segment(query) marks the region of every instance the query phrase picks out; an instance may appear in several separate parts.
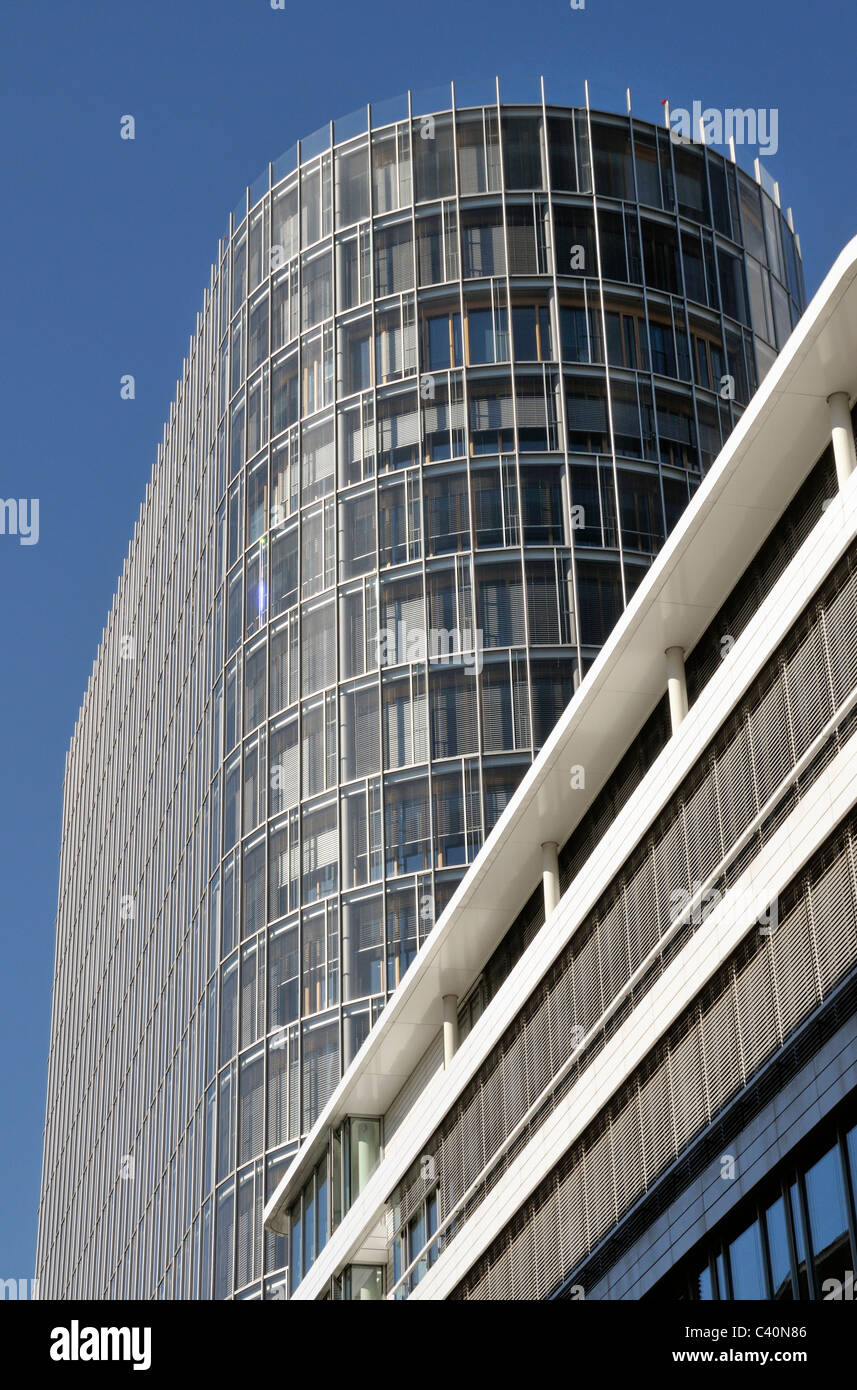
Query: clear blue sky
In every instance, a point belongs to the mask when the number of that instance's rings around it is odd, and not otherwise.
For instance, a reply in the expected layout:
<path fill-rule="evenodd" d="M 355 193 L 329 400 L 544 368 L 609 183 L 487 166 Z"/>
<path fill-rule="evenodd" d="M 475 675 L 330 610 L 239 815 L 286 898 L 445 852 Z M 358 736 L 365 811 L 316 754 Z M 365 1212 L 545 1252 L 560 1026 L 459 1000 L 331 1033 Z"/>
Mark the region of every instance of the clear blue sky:
<path fill-rule="evenodd" d="M 588 0 L 580 12 L 563 0 L 441 0 L 287 5 L 275 12 L 267 0 L 88 0 L 6 0 L 0 27 L 4 215 L 0 224 L 6 324 L 0 373 L 3 407 L 0 497 L 40 498 L 40 539 L 30 547 L 0 536 L 0 728 L 0 923 L 3 935 L 0 997 L 0 1279 L 33 1275 L 47 1055 L 64 756 L 219 238 L 243 187 L 295 140 L 334 118 L 403 91 L 500 76 L 511 99 L 537 99 L 539 74 L 545 74 L 549 99 L 579 102 L 588 76 L 593 105 L 621 111 L 629 85 L 636 115 L 661 121 L 664 96 L 675 106 L 778 108 L 780 150 L 769 162 L 801 235 L 809 293 L 857 227 L 857 119 L 854 0 L 721 0 L 717 5 L 677 4 L 672 0 Z M 136 401 L 120 401 L 120 375 L 136 375 Z M 136 118 L 136 141 L 119 140 L 123 114 Z"/>

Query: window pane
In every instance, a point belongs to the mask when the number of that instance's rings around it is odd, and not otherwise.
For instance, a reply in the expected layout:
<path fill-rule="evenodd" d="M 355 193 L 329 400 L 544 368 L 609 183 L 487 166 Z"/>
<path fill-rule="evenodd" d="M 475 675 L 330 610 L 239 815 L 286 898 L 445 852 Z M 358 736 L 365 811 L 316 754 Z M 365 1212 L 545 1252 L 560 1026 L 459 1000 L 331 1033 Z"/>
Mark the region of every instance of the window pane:
<path fill-rule="evenodd" d="M 806 1173 L 806 1190 L 811 1242 L 819 1291 L 824 1294 L 823 1283 L 830 1279 L 843 1280 L 846 1268 L 850 1265 L 850 1255 L 846 1201 L 838 1146 L 835 1146 Z"/>
<path fill-rule="evenodd" d="M 511 116 L 503 115 L 502 123 L 503 152 L 506 188 L 533 189 L 543 187 L 540 127 L 541 116 Z"/>
<path fill-rule="evenodd" d="M 852 1190 L 857 1198 L 857 1125 L 847 1134 L 847 1145 L 849 1158 L 850 1178 Z"/>
<path fill-rule="evenodd" d="M 790 1190 L 790 1200 L 798 1266 L 797 1272 L 798 1276 L 799 1296 L 800 1300 L 807 1300 L 809 1296 L 806 1263 L 806 1246 L 797 1183 L 792 1183 Z"/>
<path fill-rule="evenodd" d="M 766 1224 L 774 1300 L 791 1300 L 793 1296 L 786 1224 L 785 1205 L 782 1198 L 778 1198 L 766 1211 Z"/>
<path fill-rule="evenodd" d="M 766 1295 L 760 1230 L 758 1220 L 729 1245 L 730 1268 L 732 1276 L 733 1296 L 735 1300 L 764 1299 Z"/>
<path fill-rule="evenodd" d="M 336 155 L 336 172 L 335 176 L 337 211 L 336 222 L 337 226 L 344 226 L 367 217 L 369 213 L 369 183 L 368 148 L 364 146 L 352 152 Z"/>

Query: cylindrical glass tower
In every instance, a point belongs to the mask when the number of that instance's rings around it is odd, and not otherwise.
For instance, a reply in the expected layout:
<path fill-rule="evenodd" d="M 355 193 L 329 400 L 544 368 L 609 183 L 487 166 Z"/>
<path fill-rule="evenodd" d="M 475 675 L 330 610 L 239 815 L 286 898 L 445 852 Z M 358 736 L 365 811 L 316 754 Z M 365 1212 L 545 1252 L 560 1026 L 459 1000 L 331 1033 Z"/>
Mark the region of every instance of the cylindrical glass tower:
<path fill-rule="evenodd" d="M 67 759 L 56 964 L 38 1263 L 43 1297 L 270 1297 L 284 1281 L 285 1242 L 261 1234 L 261 1206 L 414 957 L 803 308 L 799 247 L 775 200 L 729 160 L 640 120 L 551 105 L 456 104 L 452 93 L 425 108 L 409 97 L 331 124 L 281 158 L 243 198 L 220 250 Z"/>

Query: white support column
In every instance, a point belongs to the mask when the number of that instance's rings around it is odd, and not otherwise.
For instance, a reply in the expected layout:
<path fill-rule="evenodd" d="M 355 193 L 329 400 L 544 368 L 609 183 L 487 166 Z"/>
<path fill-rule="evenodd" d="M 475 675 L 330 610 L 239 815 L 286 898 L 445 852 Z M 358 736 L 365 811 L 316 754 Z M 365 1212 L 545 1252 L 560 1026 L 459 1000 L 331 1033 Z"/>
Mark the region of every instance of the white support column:
<path fill-rule="evenodd" d="M 353 974 L 354 967 L 353 954 L 352 908 L 347 904 L 343 904 L 342 911 L 341 941 L 340 984 L 341 997 L 345 1002 L 352 998 L 355 985 Z M 352 1061 L 356 1051 L 354 1044 L 354 1018 L 347 1012 L 343 1019 L 343 1072 Z"/>
<path fill-rule="evenodd" d="M 666 649 L 667 669 L 667 681 L 672 732 L 675 733 L 688 712 L 688 701 L 683 648 L 676 646 Z"/>
<path fill-rule="evenodd" d="M 443 1037 L 444 1067 L 448 1067 L 457 1050 L 459 1041 L 458 1022 L 458 997 L 452 993 L 442 996 L 443 1010 Z"/>
<path fill-rule="evenodd" d="M 546 842 L 541 845 L 542 855 L 542 869 L 545 915 L 545 921 L 558 904 L 560 899 L 560 888 L 558 854 L 558 845 L 554 842 Z"/>
<path fill-rule="evenodd" d="M 352 1122 L 352 1131 L 356 1126 L 357 1170 L 357 1178 L 358 1194 L 352 1194 L 353 1197 L 362 1193 L 367 1185 L 377 1163 L 378 1154 L 374 1140 L 374 1132 L 366 1122 Z M 355 1137 L 352 1133 L 352 1143 Z"/>
<path fill-rule="evenodd" d="M 848 393 L 843 391 L 832 394 L 827 400 L 829 411 L 832 441 L 839 488 L 843 487 L 857 467 L 857 459 Z"/>

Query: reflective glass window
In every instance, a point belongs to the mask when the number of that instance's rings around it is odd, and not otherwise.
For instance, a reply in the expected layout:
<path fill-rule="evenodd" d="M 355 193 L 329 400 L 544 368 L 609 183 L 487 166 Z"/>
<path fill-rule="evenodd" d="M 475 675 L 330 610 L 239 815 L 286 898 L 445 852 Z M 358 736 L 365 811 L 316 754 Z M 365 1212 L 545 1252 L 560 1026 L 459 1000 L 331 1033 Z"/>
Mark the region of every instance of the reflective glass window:
<path fill-rule="evenodd" d="M 429 316 L 424 321 L 424 343 L 425 365 L 430 370 L 439 370 L 462 365 L 461 316 L 455 311 Z"/>
<path fill-rule="evenodd" d="M 795 1181 L 790 1187 L 789 1193 L 797 1261 L 797 1273 L 800 1299 L 805 1300 L 809 1298 L 809 1288 L 806 1261 L 806 1239 L 798 1185 Z"/>
<path fill-rule="evenodd" d="M 789 1252 L 784 1198 L 778 1197 L 767 1209 L 765 1215 L 765 1224 L 770 1265 L 773 1299 L 779 1301 L 790 1301 L 793 1296 L 791 1278 L 791 1266 Z"/>
<path fill-rule="evenodd" d="M 462 273 L 465 278 L 474 278 L 504 275 L 506 270 L 504 230 L 502 211 L 494 208 L 483 210 L 466 210 L 461 213 Z"/>
<path fill-rule="evenodd" d="M 596 118 L 591 122 L 593 151 L 595 192 L 603 196 L 621 199 L 632 199 L 634 195 L 634 178 L 631 154 L 630 136 L 627 121 L 618 126 Z"/>
<path fill-rule="evenodd" d="M 293 182 L 287 187 L 282 188 L 274 194 L 272 206 L 272 269 L 278 268 L 297 254 L 299 247 L 298 196 L 297 183 Z"/>
<path fill-rule="evenodd" d="M 312 328 L 332 313 L 332 264 L 330 250 L 325 250 L 303 258 L 301 272 L 302 316 L 302 329 Z"/>
<path fill-rule="evenodd" d="M 490 110 L 460 115 L 457 120 L 459 173 L 459 189 L 462 196 L 490 191 L 499 188 L 499 155 L 496 128 L 496 113 Z"/>
<path fill-rule="evenodd" d="M 513 307 L 512 315 L 515 361 L 549 361 L 553 355 L 551 347 L 550 314 L 547 305 L 524 305 Z"/>
<path fill-rule="evenodd" d="M 540 115 L 504 115 L 501 120 L 505 182 L 506 189 L 536 189 L 544 186 Z"/>
<path fill-rule="evenodd" d="M 839 1148 L 835 1145 L 807 1171 L 805 1180 L 808 1217 L 817 1284 L 820 1291 L 825 1280 L 833 1278 L 842 1280 L 851 1260 L 846 1200 Z"/>
<path fill-rule="evenodd" d="M 577 183 L 573 128 L 571 121 L 568 117 L 556 116 L 549 116 L 547 123 L 551 186 L 554 190 L 569 191 L 576 191 Z"/>
<path fill-rule="evenodd" d="M 708 200 L 704 159 L 702 149 L 689 146 L 675 146 L 673 151 L 678 209 L 681 215 L 699 222 L 709 222 Z"/>
<path fill-rule="evenodd" d="M 738 169 L 738 185 L 740 196 L 743 242 L 746 250 L 759 261 L 764 263 L 767 259 L 761 209 L 761 196 L 759 188 L 743 171 Z"/>
<path fill-rule="evenodd" d="M 761 1237 L 759 1224 L 757 1220 L 732 1242 L 729 1247 L 729 1258 L 733 1298 L 737 1300 L 764 1299 L 766 1295 Z"/>
<path fill-rule="evenodd" d="M 653 133 L 641 127 L 638 122 L 634 125 L 634 144 L 637 197 L 641 203 L 658 208 L 662 206 L 656 141 Z"/>
<path fill-rule="evenodd" d="M 369 148 L 364 144 L 359 148 L 337 153 L 335 159 L 336 209 L 336 226 L 340 227 L 366 218 L 369 214 Z"/>
<path fill-rule="evenodd" d="M 612 562 L 600 563 L 588 560 L 581 560 L 577 567 L 577 580 L 580 640 L 585 645 L 601 645 L 606 639 L 622 611 L 623 603 L 621 577 L 618 564 Z"/>
<path fill-rule="evenodd" d="M 337 390 L 342 396 L 366 389 L 372 385 L 371 315 L 365 315 L 338 328 L 338 377 Z"/>
<path fill-rule="evenodd" d="M 268 315 L 269 303 L 267 293 L 250 308 L 248 332 L 248 370 L 252 372 L 268 355 Z"/>
<path fill-rule="evenodd" d="M 298 1018 L 298 990 L 299 968 L 297 928 L 286 924 L 271 933 L 268 957 L 268 1019 L 270 1028 L 278 1028 Z M 279 898 L 274 907 L 281 909 Z M 272 853 L 275 844 L 272 839 Z"/>
<path fill-rule="evenodd" d="M 414 267 L 411 222 L 407 221 L 390 227 L 376 228 L 374 241 L 375 259 L 375 291 L 378 298 L 413 288 Z"/>
<path fill-rule="evenodd" d="M 504 351 L 507 343 L 507 320 L 505 308 L 495 311 L 490 308 L 469 308 L 467 315 L 467 327 L 468 361 L 472 364 L 485 364 L 508 358 L 508 350 Z"/>
<path fill-rule="evenodd" d="M 646 282 L 649 286 L 673 294 L 679 294 L 681 289 L 676 232 L 673 226 L 660 223 L 644 218 L 642 224 L 643 253 Z"/>
<path fill-rule="evenodd" d="M 452 117 L 445 115 L 420 117 L 413 122 L 413 160 L 417 202 L 453 196 L 455 192 L 455 165 Z"/>

